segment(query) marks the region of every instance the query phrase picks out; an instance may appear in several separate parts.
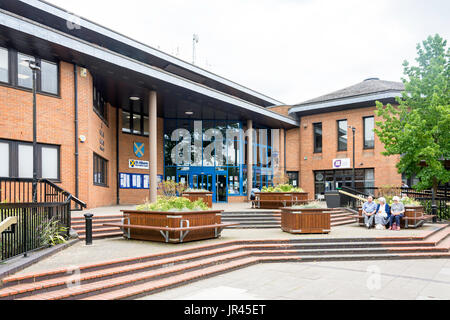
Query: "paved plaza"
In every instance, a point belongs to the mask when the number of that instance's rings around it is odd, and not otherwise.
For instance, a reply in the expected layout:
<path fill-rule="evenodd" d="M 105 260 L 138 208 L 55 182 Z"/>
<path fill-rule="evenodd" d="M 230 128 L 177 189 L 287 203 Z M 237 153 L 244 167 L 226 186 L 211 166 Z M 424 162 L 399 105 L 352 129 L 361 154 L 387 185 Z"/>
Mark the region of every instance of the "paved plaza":
<path fill-rule="evenodd" d="M 311 300 L 334 299 L 340 300 L 367 299 L 395 300 L 450 299 L 450 259 L 422 259 L 424 260 L 354 261 L 307 263 L 284 263 L 260 264 L 224 274 L 151 295 L 140 299 L 142 300 L 260 300 Z"/>

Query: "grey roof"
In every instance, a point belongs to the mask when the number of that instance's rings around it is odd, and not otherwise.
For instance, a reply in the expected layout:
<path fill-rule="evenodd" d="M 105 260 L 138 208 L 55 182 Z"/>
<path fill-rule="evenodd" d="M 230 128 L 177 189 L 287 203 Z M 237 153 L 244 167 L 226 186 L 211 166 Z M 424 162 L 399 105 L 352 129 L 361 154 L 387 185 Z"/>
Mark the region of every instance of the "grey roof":
<path fill-rule="evenodd" d="M 404 87 L 403 83 L 390 81 L 380 80 L 376 78 L 371 78 L 352 86 L 330 93 L 316 98 L 305 101 L 294 106 L 300 106 L 309 104 L 318 103 L 339 99 L 342 99 L 351 97 L 362 96 L 370 94 L 394 91 L 404 91 Z"/>

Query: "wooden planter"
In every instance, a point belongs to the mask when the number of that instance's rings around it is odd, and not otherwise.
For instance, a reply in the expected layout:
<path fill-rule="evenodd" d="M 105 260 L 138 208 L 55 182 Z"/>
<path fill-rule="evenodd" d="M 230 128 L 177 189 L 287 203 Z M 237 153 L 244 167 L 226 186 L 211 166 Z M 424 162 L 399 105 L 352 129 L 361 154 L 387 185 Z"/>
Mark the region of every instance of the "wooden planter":
<path fill-rule="evenodd" d="M 281 229 L 285 232 L 296 234 L 300 234 L 329 233 L 331 230 L 331 213 L 329 212 L 334 209 L 303 209 L 285 208 L 281 208 Z"/>
<path fill-rule="evenodd" d="M 200 199 L 202 199 L 204 203 L 206 203 L 210 209 L 211 207 L 212 209 L 212 201 L 213 193 L 211 192 L 183 192 L 182 197 L 188 198 L 191 201 L 196 201 Z"/>
<path fill-rule="evenodd" d="M 124 218 L 124 225 L 128 224 L 138 226 L 161 227 L 175 228 L 208 226 L 221 224 L 221 217 L 223 210 L 214 210 L 191 212 L 166 212 L 144 211 L 133 211 L 123 210 Z M 214 229 L 214 228 L 190 230 L 184 237 L 181 231 L 168 231 L 164 234 L 159 230 L 150 230 L 127 228 L 125 226 L 124 231 L 130 239 L 163 242 L 177 243 L 216 238 L 220 235 L 221 228 Z"/>
<path fill-rule="evenodd" d="M 273 192 L 261 192 L 259 193 L 255 193 L 256 197 L 256 203 L 259 208 L 268 209 L 277 209 L 281 207 L 289 207 L 298 204 L 302 204 L 308 202 L 308 193 L 304 192 L 293 192 L 289 193 Z"/>

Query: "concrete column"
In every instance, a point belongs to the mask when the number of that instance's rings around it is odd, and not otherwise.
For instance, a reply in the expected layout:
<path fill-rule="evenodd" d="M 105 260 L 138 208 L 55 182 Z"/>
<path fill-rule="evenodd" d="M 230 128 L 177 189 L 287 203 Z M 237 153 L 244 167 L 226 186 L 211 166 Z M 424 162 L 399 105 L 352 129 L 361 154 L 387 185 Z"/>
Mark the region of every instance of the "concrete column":
<path fill-rule="evenodd" d="M 157 95 L 156 91 L 150 91 L 149 94 L 149 157 L 149 182 L 150 186 L 149 199 L 151 203 L 156 202 L 157 200 Z"/>
<path fill-rule="evenodd" d="M 247 128 L 248 136 L 247 153 L 248 157 L 247 158 L 247 192 L 248 200 L 250 200 L 250 192 L 252 188 L 253 174 L 253 121 L 251 120 L 247 120 Z"/>

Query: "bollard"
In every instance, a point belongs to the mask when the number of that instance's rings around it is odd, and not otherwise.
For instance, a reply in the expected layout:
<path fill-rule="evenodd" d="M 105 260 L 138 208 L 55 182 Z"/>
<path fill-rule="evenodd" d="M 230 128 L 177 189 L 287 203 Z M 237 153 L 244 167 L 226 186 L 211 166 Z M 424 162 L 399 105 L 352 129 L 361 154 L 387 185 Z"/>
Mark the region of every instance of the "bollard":
<path fill-rule="evenodd" d="M 86 213 L 88 214 L 84 214 L 85 218 L 85 244 L 88 245 L 92 245 L 92 218 L 94 215 L 90 213 Z"/>

